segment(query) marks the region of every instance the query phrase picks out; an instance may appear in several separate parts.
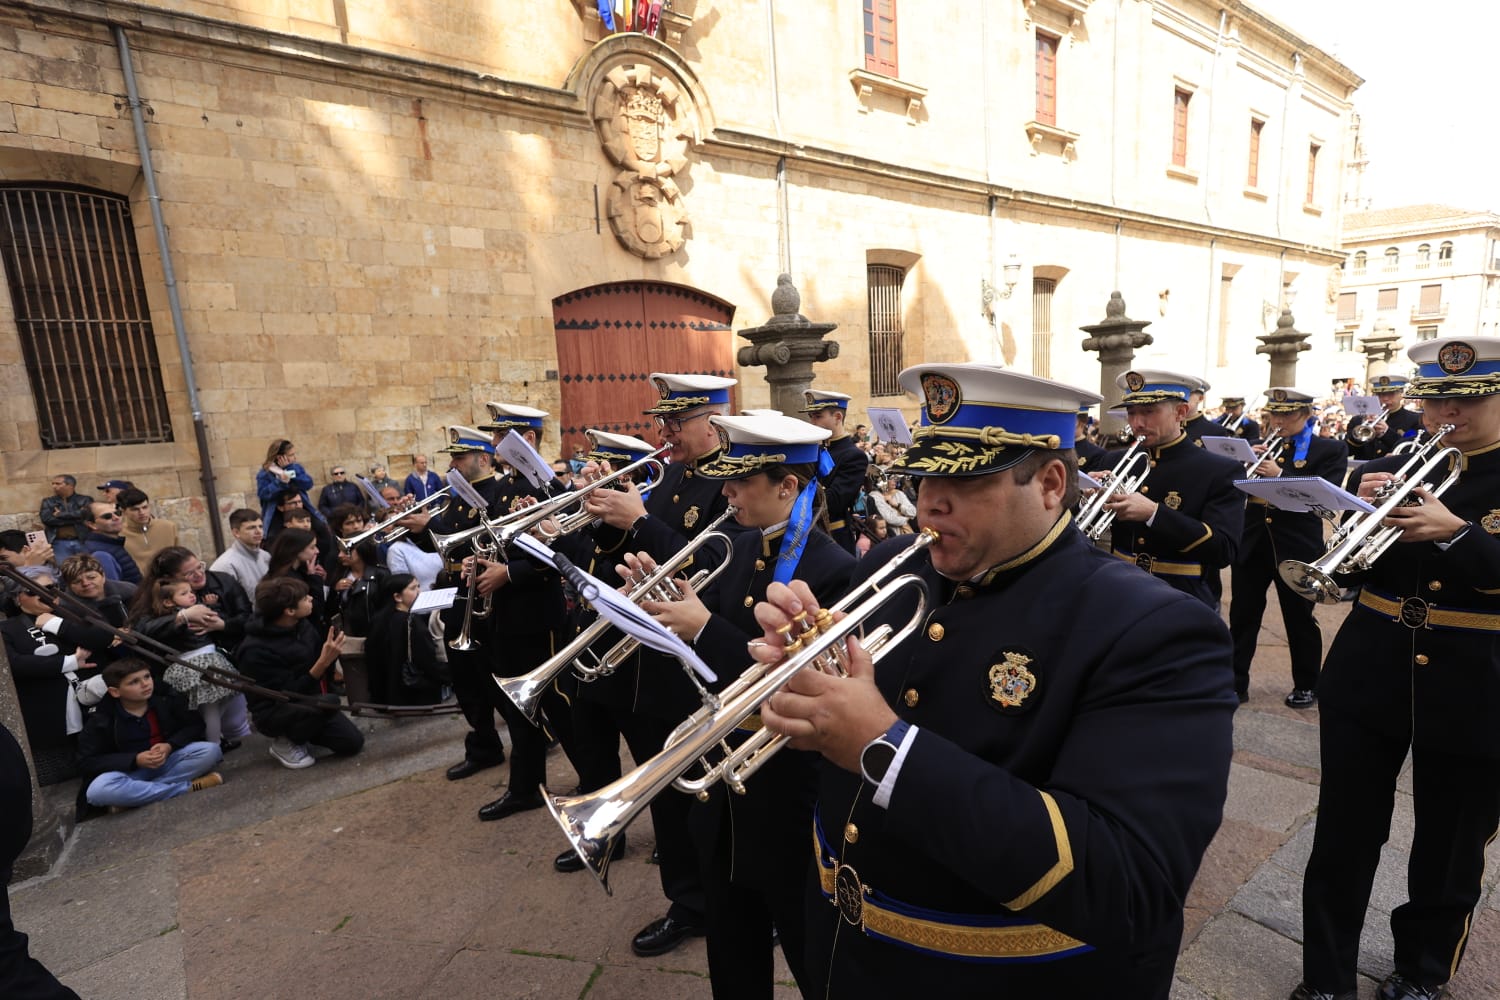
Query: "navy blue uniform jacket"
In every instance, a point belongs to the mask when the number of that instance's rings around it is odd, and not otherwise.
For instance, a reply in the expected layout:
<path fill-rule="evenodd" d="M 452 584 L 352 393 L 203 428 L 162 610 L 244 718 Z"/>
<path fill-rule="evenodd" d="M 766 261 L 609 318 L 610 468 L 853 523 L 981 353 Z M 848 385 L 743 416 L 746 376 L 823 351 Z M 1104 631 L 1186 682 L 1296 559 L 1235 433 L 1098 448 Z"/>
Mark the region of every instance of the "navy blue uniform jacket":
<path fill-rule="evenodd" d="M 957 585 L 938 576 L 926 552 L 907 563 L 933 595 L 922 628 L 877 664 L 876 683 L 895 712 L 918 729 L 895 782 L 888 809 L 871 804 L 874 789 L 861 776 L 824 763 L 817 814 L 821 873 L 830 874 L 828 850 L 857 874 L 865 902 L 948 923 L 1003 917 L 1017 926 L 1004 939 L 1015 951 L 978 961 L 935 955 L 859 933 L 827 902 L 817 900 L 809 962 L 815 989 L 827 963 L 829 996 L 912 996 L 939 988 L 946 996 L 1166 997 L 1181 935 L 1183 900 L 1218 825 L 1227 789 L 1234 709 L 1230 637 L 1217 614 L 1092 546 L 1066 514 L 1036 547 L 974 581 Z M 883 544 L 861 561 L 851 587 L 912 541 L 902 537 Z M 889 621 L 905 623 L 911 602 L 898 600 Z M 1037 958 L 1061 946 L 1066 957 Z"/>

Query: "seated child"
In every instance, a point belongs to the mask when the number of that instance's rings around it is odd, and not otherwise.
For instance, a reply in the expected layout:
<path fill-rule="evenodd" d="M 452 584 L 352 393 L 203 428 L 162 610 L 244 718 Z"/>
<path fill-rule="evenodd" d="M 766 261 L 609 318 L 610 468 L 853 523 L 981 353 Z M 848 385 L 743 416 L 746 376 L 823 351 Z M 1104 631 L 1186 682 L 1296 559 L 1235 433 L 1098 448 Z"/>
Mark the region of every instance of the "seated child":
<path fill-rule="evenodd" d="M 290 576 L 267 577 L 256 588 L 255 601 L 257 618 L 247 626 L 245 639 L 236 654 L 240 671 L 261 687 L 338 703 L 337 696 L 329 692 L 329 681 L 342 648 L 343 634 L 333 629 L 324 641 L 307 619 L 312 612 L 313 602 L 304 581 Z M 360 752 L 365 738 L 353 722 L 340 711 L 249 695 L 249 706 L 257 730 L 273 739 L 269 753 L 289 769 L 305 768 L 316 762 L 308 750 L 308 744 L 323 746 L 342 756 Z"/>
<path fill-rule="evenodd" d="M 223 759 L 219 744 L 203 741 L 202 717 L 188 711 L 180 697 L 169 691 L 157 695 L 149 666 L 143 661 L 126 658 L 108 664 L 103 673 L 108 695 L 86 722 L 78 743 L 87 801 L 94 806 L 133 807 L 222 784 L 222 776 L 210 770 Z"/>
<path fill-rule="evenodd" d="M 243 695 L 213 682 L 208 675 L 192 667 L 211 667 L 226 673 L 236 673 L 234 666 L 205 633 L 195 633 L 181 613 L 198 602 L 190 582 L 170 579 L 156 579 L 152 584 L 150 618 L 137 624 L 141 632 L 169 645 L 181 653 L 186 664 L 174 663 L 167 666 L 162 678 L 166 685 L 186 697 L 189 709 L 199 712 L 204 719 L 206 740 L 219 743 L 226 752 L 241 746 L 238 738 L 248 734 L 248 725 L 244 723 Z M 224 716 L 240 720 L 238 732 L 226 733 L 223 722 Z"/>

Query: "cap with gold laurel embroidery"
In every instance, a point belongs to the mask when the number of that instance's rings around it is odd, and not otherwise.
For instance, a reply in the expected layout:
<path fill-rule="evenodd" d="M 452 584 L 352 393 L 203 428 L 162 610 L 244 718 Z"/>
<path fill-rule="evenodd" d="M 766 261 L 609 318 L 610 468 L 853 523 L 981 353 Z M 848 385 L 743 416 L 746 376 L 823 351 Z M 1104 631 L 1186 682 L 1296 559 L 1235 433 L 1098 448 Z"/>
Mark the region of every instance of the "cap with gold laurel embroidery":
<path fill-rule="evenodd" d="M 1202 380 L 1195 376 L 1159 370 L 1137 369 L 1123 373 L 1116 378 L 1116 387 L 1125 390 L 1121 405 L 1146 405 L 1164 402 L 1186 402 L 1190 394 L 1201 390 Z"/>
<path fill-rule="evenodd" d="M 593 461 L 609 461 L 616 469 L 642 459 L 658 450 L 640 438 L 590 428 L 585 430 L 585 435 L 590 439 L 591 447 L 587 457 Z"/>
<path fill-rule="evenodd" d="M 727 405 L 730 401 L 729 389 L 737 383 L 737 379 L 710 375 L 669 373 L 651 373 L 650 379 L 659 396 L 657 404 L 643 412 L 647 414 L 674 414 L 704 406 L 717 405 Z"/>
<path fill-rule="evenodd" d="M 711 479 L 726 480 L 745 478 L 772 465 L 817 464 L 822 443 L 830 436 L 830 431 L 798 418 L 778 414 L 759 416 L 713 416 L 709 419 L 719 432 L 721 449 L 713 461 L 695 467 L 695 473 Z"/>
<path fill-rule="evenodd" d="M 851 399 L 849 395 L 827 390 L 818 390 L 810 389 L 804 392 L 805 404 L 800 412 L 807 413 L 828 409 L 835 408 L 847 411 Z"/>
<path fill-rule="evenodd" d="M 1271 387 L 1266 390 L 1267 401 L 1264 406 L 1266 412 L 1274 414 L 1294 413 L 1303 408 L 1312 409 L 1315 399 L 1313 395 L 1299 390 L 1293 387 Z"/>
<path fill-rule="evenodd" d="M 502 432 L 514 429 L 518 431 L 529 429 L 541 431 L 547 412 L 533 407 L 517 404 L 511 404 L 491 401 L 485 404 L 489 415 L 489 423 L 479 425 L 479 429 L 491 432 Z"/>
<path fill-rule="evenodd" d="M 920 425 L 913 434 L 913 444 L 890 467 L 914 476 L 978 476 L 1009 468 L 1034 450 L 1071 449 L 1074 445 L 1080 408 L 1102 403 L 1101 395 L 1063 383 L 981 363 L 917 365 L 900 372 L 901 386 L 923 399 Z"/>
<path fill-rule="evenodd" d="M 1456 337 L 1421 342 L 1408 349 L 1408 357 L 1418 365 L 1417 375 L 1408 386 L 1406 396 L 1416 399 L 1483 396 L 1500 393 L 1500 337 Z"/>
<path fill-rule="evenodd" d="M 448 440 L 448 445 L 440 451 L 450 454 L 461 454 L 473 452 L 481 452 L 493 455 L 494 451 L 490 435 L 476 428 L 459 425 L 451 425 L 444 429 Z"/>

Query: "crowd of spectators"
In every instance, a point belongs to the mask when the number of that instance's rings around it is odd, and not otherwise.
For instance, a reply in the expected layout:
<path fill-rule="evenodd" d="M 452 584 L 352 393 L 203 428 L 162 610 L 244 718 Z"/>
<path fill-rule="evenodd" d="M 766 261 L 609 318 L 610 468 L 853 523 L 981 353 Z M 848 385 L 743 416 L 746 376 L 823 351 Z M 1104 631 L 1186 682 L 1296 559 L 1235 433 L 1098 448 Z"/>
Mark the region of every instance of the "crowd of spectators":
<path fill-rule="evenodd" d="M 37 585 L 66 595 L 48 600 L 9 578 L 0 597 L 0 627 L 39 779 L 45 785 L 80 776 L 79 811 L 84 817 L 105 807 L 130 807 L 221 783 L 211 768 L 255 729 L 271 739 L 270 756 L 290 769 L 314 765 L 316 746 L 342 756 L 360 752 L 364 736 L 345 714 L 317 703 L 432 704 L 444 697 L 444 645 L 428 614 L 411 611 L 421 592 L 430 589 L 443 562 L 408 539 L 377 538 L 369 529 L 372 501 L 344 464 L 331 466 L 315 507 L 308 501 L 315 484 L 290 441 L 277 440 L 254 478 L 259 508 L 236 509 L 228 515 L 228 545 L 222 552 L 201 554 L 181 544 L 177 525 L 154 515 L 148 495 L 127 480 L 107 480 L 91 495 L 79 493 L 75 476 L 57 476 L 41 507 L 38 531 L 0 531 L 0 559 Z M 414 456 L 405 492 L 378 462 L 370 466 L 369 489 L 391 504 L 438 492 L 443 482 L 422 456 Z M 246 695 L 226 686 L 236 675 L 264 690 Z M 146 655 L 114 629 L 126 631 L 165 656 Z"/>

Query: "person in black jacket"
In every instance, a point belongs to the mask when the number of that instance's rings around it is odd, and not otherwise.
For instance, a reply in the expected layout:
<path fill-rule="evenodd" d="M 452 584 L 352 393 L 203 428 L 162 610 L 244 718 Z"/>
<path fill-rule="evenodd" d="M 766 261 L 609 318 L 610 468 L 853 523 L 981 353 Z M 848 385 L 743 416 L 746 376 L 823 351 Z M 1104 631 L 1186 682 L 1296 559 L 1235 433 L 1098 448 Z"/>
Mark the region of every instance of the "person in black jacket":
<path fill-rule="evenodd" d="M 129 611 L 132 618 L 147 618 L 150 613 L 150 594 L 156 581 L 161 579 L 182 580 L 190 583 L 197 599 L 196 608 L 187 609 L 183 617 L 185 623 L 204 636 L 204 641 L 216 644 L 232 654 L 244 636 L 247 624 L 254 618 L 254 612 L 250 597 L 232 575 L 209 570 L 206 564 L 187 548 L 174 546 L 162 550 L 156 555 Z M 226 718 L 226 731 L 238 729 Z"/>
<path fill-rule="evenodd" d="M 1261 440 L 1261 429 L 1259 423 L 1245 412 L 1246 401 L 1244 397 L 1236 396 L 1225 396 L 1221 399 L 1223 410 L 1218 422 L 1232 435 L 1253 444 Z"/>
<path fill-rule="evenodd" d="M 1194 377 L 1192 391 L 1188 398 L 1189 416 L 1184 423 L 1183 429 L 1189 442 L 1201 447 L 1201 438 L 1213 436 L 1231 436 L 1231 432 L 1219 423 L 1204 416 L 1202 412 L 1206 391 L 1212 387 L 1205 379 Z"/>
<path fill-rule="evenodd" d="M 1311 562 L 1323 553 L 1323 520 L 1315 513 L 1286 511 L 1269 506 L 1265 501 L 1251 496 L 1244 518 L 1244 532 L 1231 576 L 1230 630 L 1234 640 L 1235 688 L 1241 704 L 1249 700 L 1249 675 L 1266 603 L 1267 586 L 1274 585 L 1286 630 L 1294 684 L 1284 703 L 1301 710 L 1315 705 L 1318 671 L 1322 656 L 1321 633 L 1310 603 L 1293 591 L 1278 574 L 1278 564 L 1287 559 Z M 1268 388 L 1266 409 L 1272 429 L 1283 436 L 1275 455 L 1264 455 L 1264 445 L 1253 446 L 1263 459 L 1252 472 L 1258 477 L 1319 476 L 1337 486 L 1344 480 L 1348 454 L 1342 441 L 1318 436 L 1312 412 L 1313 397 L 1290 387 Z"/>
<path fill-rule="evenodd" d="M 1386 523 L 1402 529 L 1394 542 L 1360 578 L 1360 595 L 1333 642 L 1319 680 L 1321 773 L 1316 830 L 1303 884 L 1303 982 L 1292 995 L 1299 1000 L 1340 1000 L 1356 996 L 1361 933 L 1377 867 L 1390 832 L 1397 779 L 1409 761 L 1415 824 L 1405 884 L 1409 897 L 1390 913 L 1394 970 L 1378 987 L 1379 1000 L 1437 1000 L 1462 961 L 1483 887 L 1486 848 L 1500 822 L 1500 554 L 1500 339 L 1478 337 L 1420 342 L 1407 351 L 1419 367 L 1409 395 L 1423 400 L 1426 431 L 1454 425 L 1441 444 L 1459 449 L 1463 457 L 1442 461 L 1427 482 L 1440 483 L 1457 464 L 1462 474 L 1440 497 L 1418 488 L 1419 504 L 1394 508 Z M 1405 456 L 1377 459 L 1361 469 L 1360 495 L 1373 502 L 1375 489 L 1390 484 Z"/>
<path fill-rule="evenodd" d="M 443 678 L 447 672 L 446 663 L 439 659 L 436 643 L 428 626 L 428 613 L 411 616 L 410 608 L 420 594 L 420 585 L 411 574 L 397 573 L 383 578 L 380 583 L 379 606 L 374 614 L 366 647 L 366 659 L 372 692 L 378 688 L 385 703 L 400 705 L 424 705 L 438 702 Z"/>
<path fill-rule="evenodd" d="M 247 635 L 235 656 L 239 670 L 261 687 L 336 704 L 339 698 L 329 691 L 330 676 L 342 647 L 342 634 L 335 629 L 324 639 L 308 620 L 312 612 L 312 600 L 303 581 L 292 576 L 266 577 L 256 589 L 257 618 L 247 629 Z M 363 747 L 364 735 L 344 713 L 297 701 L 283 701 L 252 693 L 249 697 L 249 709 L 258 731 L 273 738 L 269 753 L 290 770 L 308 767 L 316 762 L 307 744 L 322 746 L 341 756 L 357 754 Z"/>
<path fill-rule="evenodd" d="M 135 807 L 220 784 L 223 778 L 211 770 L 223 757 L 218 743 L 203 740 L 203 720 L 170 691 L 156 693 L 149 665 L 136 659 L 121 659 L 109 665 L 103 672 L 109 695 L 88 719 L 80 737 L 80 761 L 87 802 L 98 807 Z"/>
<path fill-rule="evenodd" d="M 849 395 L 825 390 L 809 390 L 805 392 L 806 405 L 802 411 L 811 423 L 831 433 L 825 446 L 833 464 L 832 470 L 818 474 L 825 501 L 829 532 L 835 541 L 852 554 L 855 549 L 856 535 L 852 521 L 852 509 L 862 487 L 869 468 L 869 458 L 845 428 Z"/>
<path fill-rule="evenodd" d="M 1088 433 L 1093 421 L 1089 407 L 1079 409 L 1075 434 L 1075 450 L 1078 456 L 1079 471 L 1090 473 L 1103 466 L 1104 460 L 1109 453 L 1104 448 L 1090 440 Z"/>
<path fill-rule="evenodd" d="M 1377 398 L 1383 414 L 1368 418 L 1362 414 L 1354 416 L 1348 423 L 1345 438 L 1351 458 L 1367 461 L 1390 455 L 1394 448 L 1404 440 L 1415 436 L 1422 426 L 1421 414 L 1405 408 L 1405 392 L 1408 382 L 1405 377 L 1397 375 L 1381 375 L 1372 380 L 1368 388 Z M 1373 420 L 1373 425 L 1369 429 L 1371 436 L 1361 442 L 1365 432 L 1358 430 Z M 1352 479 L 1351 488 L 1357 488 L 1359 476 Z"/>
<path fill-rule="evenodd" d="M 720 692 L 750 664 L 745 644 L 760 633 L 752 608 L 773 581 L 787 582 L 795 575 L 832 599 L 843 594 L 856 559 L 817 526 L 817 460 L 826 430 L 786 416 L 711 417 L 729 443 L 717 461 L 700 467 L 702 476 L 719 481 L 743 531 L 736 534 L 729 564 L 701 597 L 686 589 L 681 601 L 643 603 L 642 608 L 689 643 L 720 678 L 711 688 Z M 774 987 L 772 952 L 764 946 L 775 930 L 792 974 L 805 989 L 804 944 L 807 841 L 816 793 L 816 756 L 800 751 L 781 751 L 746 782 L 744 795 L 730 793 L 721 782 L 689 814 L 706 890 L 709 973 L 715 998 L 771 997 Z M 631 577 L 656 568 L 650 556 L 627 555 Z M 749 733 L 740 731 L 729 739 L 738 747 Z"/>
<path fill-rule="evenodd" d="M 1234 709 L 1228 635 L 1211 609 L 1090 545 L 1069 515 L 1078 492 L 1073 437 L 1077 408 L 1099 397 L 1052 381 L 978 364 L 931 364 L 904 370 L 900 382 L 925 400 L 922 425 L 892 471 L 920 478 L 918 519 L 928 535 L 894 537 L 857 564 L 852 589 L 883 569 L 916 576 L 921 586 L 892 592 L 894 580 L 880 584 L 888 603 L 864 621 L 909 631 L 876 662 L 849 642 L 847 677 L 803 668 L 760 708 L 763 724 L 824 757 L 809 851 L 817 874 L 808 891 L 807 995 L 833 998 L 913 996 L 1157 1000 L 1169 994 L 1182 935 L 1183 899 L 1221 819 L 1230 767 Z M 783 660 L 789 635 L 802 638 L 796 615 L 812 620 L 833 601 L 795 579 L 789 587 L 773 583 L 755 612 L 762 629 L 747 651 L 763 664 Z"/>

